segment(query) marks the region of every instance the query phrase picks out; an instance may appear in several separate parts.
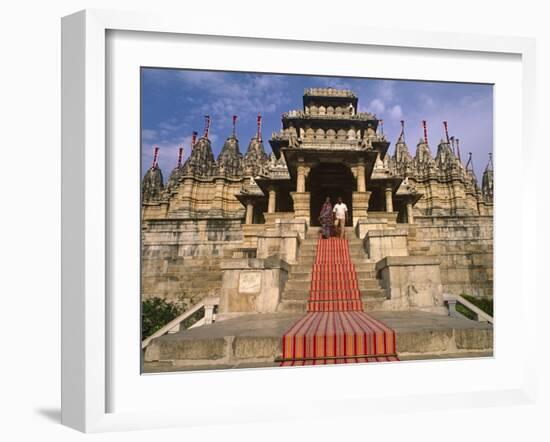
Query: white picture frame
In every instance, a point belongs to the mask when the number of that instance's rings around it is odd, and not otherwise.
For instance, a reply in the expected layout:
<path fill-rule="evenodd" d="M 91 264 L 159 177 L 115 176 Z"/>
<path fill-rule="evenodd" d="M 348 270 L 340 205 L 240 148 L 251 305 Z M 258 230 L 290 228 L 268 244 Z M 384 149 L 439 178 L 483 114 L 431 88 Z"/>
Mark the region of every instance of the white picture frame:
<path fill-rule="evenodd" d="M 111 375 L 113 355 L 109 338 L 113 322 L 108 290 L 112 259 L 108 246 L 116 229 L 108 229 L 112 219 L 111 170 L 106 123 L 110 111 L 107 107 L 109 88 L 107 73 L 107 32 L 139 32 L 157 36 L 209 36 L 237 38 L 248 41 L 269 41 L 273 45 L 297 42 L 344 47 L 400 48 L 404 50 L 428 50 L 431 54 L 468 53 L 482 58 L 484 53 L 519 57 L 521 66 L 521 108 L 516 113 L 521 130 L 520 149 L 524 157 L 535 157 L 535 51 L 534 40 L 525 38 L 405 31 L 396 32 L 365 27 L 335 25 L 329 38 L 321 28 L 306 24 L 296 27 L 290 22 L 273 28 L 250 22 L 245 28 L 214 18 L 208 21 L 182 21 L 177 17 L 140 13 L 87 10 L 63 18 L 62 25 L 62 423 L 85 432 L 198 425 L 208 425 L 213 416 L 220 422 L 252 422 L 298 418 L 307 419 L 324 415 L 321 398 L 313 397 L 309 408 L 300 407 L 300 403 L 282 408 L 275 398 L 271 403 L 249 403 L 254 394 L 247 385 L 262 385 L 271 374 L 269 370 L 238 370 L 231 374 L 225 373 L 178 374 L 147 376 L 147 383 L 160 382 L 169 389 L 181 375 L 201 388 L 207 381 L 217 396 L 209 417 L 199 402 L 194 409 L 176 409 L 167 402 L 154 403 L 150 410 L 138 407 L 134 410 L 114 407 L 109 398 L 113 387 Z M 466 381 L 457 387 L 459 393 L 427 388 L 425 394 L 407 392 L 378 397 L 376 411 L 397 412 L 420 406 L 424 409 L 461 408 L 469 407 L 475 398 L 477 406 L 490 406 L 502 403 L 533 404 L 535 393 L 535 324 L 527 306 L 536 304 L 535 280 L 527 277 L 527 256 L 536 251 L 535 232 L 528 229 L 524 221 L 536 218 L 536 189 L 524 182 L 514 190 L 521 201 L 519 244 L 515 246 L 520 257 L 522 277 L 515 282 L 522 293 L 516 303 L 523 315 L 518 317 L 525 334 L 524 360 L 511 371 L 509 382 L 482 388 Z M 375 406 L 359 399 L 368 396 L 359 388 L 350 396 L 342 393 L 338 400 L 338 415 L 375 413 Z M 507 227 L 499 218 L 505 209 L 500 207 L 498 174 L 500 166 L 507 167 L 504 160 L 496 159 L 496 223 L 495 255 L 499 253 L 498 230 Z M 369 373 L 378 373 L 383 370 L 416 376 L 423 362 L 392 366 L 374 365 Z M 275 382 L 306 383 L 312 371 L 286 370 Z M 332 377 L 339 370 L 351 379 L 358 377 L 365 366 L 323 368 L 325 374 Z M 501 313 L 497 297 L 496 334 L 498 340 Z M 461 361 L 465 369 L 475 369 L 477 361 Z M 495 348 L 495 361 L 505 352 L 504 344 Z M 224 392 L 225 381 L 217 384 L 212 380 L 231 379 L 232 386 Z M 507 276 L 496 268 L 495 282 Z M 332 391 L 326 398 L 334 401 L 339 393 Z M 134 376 L 139 376 L 139 367 L 135 367 Z"/>

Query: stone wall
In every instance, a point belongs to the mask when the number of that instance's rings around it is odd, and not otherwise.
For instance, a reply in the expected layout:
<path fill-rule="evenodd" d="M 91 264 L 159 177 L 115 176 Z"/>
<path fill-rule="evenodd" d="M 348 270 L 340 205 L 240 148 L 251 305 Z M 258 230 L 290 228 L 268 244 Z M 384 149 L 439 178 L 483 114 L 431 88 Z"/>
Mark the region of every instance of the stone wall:
<path fill-rule="evenodd" d="M 493 297 L 493 218 L 489 216 L 416 216 L 414 225 L 409 227 L 408 247 L 410 255 L 427 255 L 440 257 L 441 277 L 444 292 L 454 294 L 466 294 L 481 297 Z"/>
<path fill-rule="evenodd" d="M 453 214 L 458 215 L 478 215 L 478 198 L 474 190 L 469 188 L 459 181 L 455 181 L 451 183 L 430 179 L 425 181 L 418 181 L 411 179 L 415 184 L 416 190 L 424 196 L 415 204 L 414 209 L 415 215 L 431 215 L 436 216 Z"/>
<path fill-rule="evenodd" d="M 231 248 L 242 245 L 242 232 L 240 220 L 213 219 L 182 220 L 151 220 L 143 222 L 142 237 L 142 257 L 141 288 L 142 298 L 160 297 L 171 302 L 184 302 L 192 304 L 207 296 L 219 296 L 222 277 L 220 262 L 223 257 Z"/>
<path fill-rule="evenodd" d="M 441 279 L 440 262 L 437 257 L 425 256 L 389 256 L 377 262 L 376 267 L 377 274 L 381 281 L 381 286 L 385 289 L 387 298 L 383 305 L 384 310 L 405 310 L 414 309 L 447 315 L 448 311 L 444 306 L 443 288 Z"/>

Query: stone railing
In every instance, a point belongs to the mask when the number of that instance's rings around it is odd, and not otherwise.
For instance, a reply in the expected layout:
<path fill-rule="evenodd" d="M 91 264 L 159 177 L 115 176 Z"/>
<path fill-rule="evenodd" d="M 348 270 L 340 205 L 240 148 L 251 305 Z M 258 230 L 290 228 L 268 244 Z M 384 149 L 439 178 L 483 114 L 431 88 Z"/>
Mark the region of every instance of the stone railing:
<path fill-rule="evenodd" d="M 297 118 L 304 119 L 339 119 L 350 120 L 367 121 L 376 119 L 373 114 L 363 112 L 355 114 L 349 113 L 323 113 L 325 114 L 317 113 L 307 113 L 302 110 L 293 110 L 283 113 L 282 117 L 286 119 L 293 119 Z"/>
<path fill-rule="evenodd" d="M 142 349 L 144 349 L 150 344 L 152 340 L 163 335 L 176 333 L 180 331 L 181 323 L 200 310 L 204 308 L 204 316 L 189 328 L 192 328 L 215 322 L 216 315 L 214 313 L 215 307 L 219 305 L 219 297 L 215 297 L 213 298 L 206 298 L 196 304 L 190 309 L 180 315 L 168 323 L 156 332 L 142 341 Z"/>
<path fill-rule="evenodd" d="M 444 301 L 447 303 L 449 311 L 449 316 L 454 317 L 464 317 L 463 315 L 456 311 L 456 304 L 460 303 L 475 314 L 478 322 L 488 322 L 493 324 L 493 317 L 488 314 L 475 305 L 459 295 L 454 295 L 445 293 L 443 296 Z"/>
<path fill-rule="evenodd" d="M 304 91 L 304 95 L 309 96 L 314 96 L 333 97 L 331 96 L 339 97 L 358 98 L 351 90 L 347 89 L 325 88 L 306 88 Z"/>

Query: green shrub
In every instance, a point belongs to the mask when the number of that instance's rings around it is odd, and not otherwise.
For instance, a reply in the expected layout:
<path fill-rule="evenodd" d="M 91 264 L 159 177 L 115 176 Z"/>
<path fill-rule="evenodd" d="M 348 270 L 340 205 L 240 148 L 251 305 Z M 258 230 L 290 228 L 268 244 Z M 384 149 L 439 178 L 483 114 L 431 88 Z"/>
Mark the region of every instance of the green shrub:
<path fill-rule="evenodd" d="M 465 299 L 473 304 L 489 315 L 493 316 L 493 298 L 477 298 L 470 295 L 462 294 Z M 456 303 L 456 310 L 463 315 L 470 319 L 475 320 L 477 315 L 472 312 L 467 308 L 459 303 Z"/>
<path fill-rule="evenodd" d="M 158 297 L 154 297 L 142 301 L 142 340 L 146 338 L 154 333 L 185 311 L 180 307 L 163 299 Z"/>

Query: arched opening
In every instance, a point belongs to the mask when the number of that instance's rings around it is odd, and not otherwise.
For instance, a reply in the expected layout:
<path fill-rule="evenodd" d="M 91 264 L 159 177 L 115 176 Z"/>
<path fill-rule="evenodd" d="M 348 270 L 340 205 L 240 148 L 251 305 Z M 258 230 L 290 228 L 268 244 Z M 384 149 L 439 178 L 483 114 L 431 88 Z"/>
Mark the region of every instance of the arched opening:
<path fill-rule="evenodd" d="M 313 226 L 319 226 L 320 224 L 318 219 L 321 207 L 327 196 L 330 197 L 333 205 L 336 203 L 338 197 L 341 197 L 348 209 L 349 215 L 346 225 L 352 227 L 353 220 L 352 195 L 355 188 L 355 180 L 349 168 L 341 163 L 322 163 L 312 169 L 309 175 L 308 184 L 306 190 L 310 192 L 310 224 Z"/>

